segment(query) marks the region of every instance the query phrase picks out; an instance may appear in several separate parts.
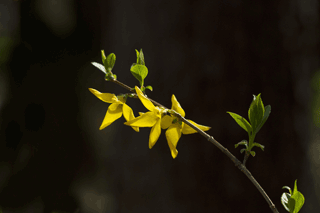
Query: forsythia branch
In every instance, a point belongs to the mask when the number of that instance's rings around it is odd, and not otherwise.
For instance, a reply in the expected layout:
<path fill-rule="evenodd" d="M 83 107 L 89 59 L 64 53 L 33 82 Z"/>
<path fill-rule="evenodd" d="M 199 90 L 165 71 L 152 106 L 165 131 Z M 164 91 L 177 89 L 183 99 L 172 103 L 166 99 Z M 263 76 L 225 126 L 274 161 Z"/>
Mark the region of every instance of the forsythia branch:
<path fill-rule="evenodd" d="M 244 173 L 254 185 L 262 195 L 268 204 L 271 209 L 274 213 L 278 213 L 277 209 L 267 194 L 260 185 L 255 179 L 252 175 L 250 171 L 245 167 L 245 160 L 243 164 L 223 146 L 216 140 L 211 136 L 203 131 L 199 128 L 190 122 L 178 113 L 174 111 L 174 115 L 179 119 L 199 133 L 214 145 L 219 148 L 222 152 L 230 158 L 238 169 Z M 130 92 L 134 92 L 135 90 L 134 89 L 119 81 L 114 78 L 113 78 L 109 80 L 109 81 L 113 82 L 122 87 L 130 91 Z M 152 103 L 160 107 L 163 107 L 164 109 L 168 109 L 168 108 L 155 101 L 150 98 L 148 98 Z M 137 94 L 134 98 L 138 98 Z"/>

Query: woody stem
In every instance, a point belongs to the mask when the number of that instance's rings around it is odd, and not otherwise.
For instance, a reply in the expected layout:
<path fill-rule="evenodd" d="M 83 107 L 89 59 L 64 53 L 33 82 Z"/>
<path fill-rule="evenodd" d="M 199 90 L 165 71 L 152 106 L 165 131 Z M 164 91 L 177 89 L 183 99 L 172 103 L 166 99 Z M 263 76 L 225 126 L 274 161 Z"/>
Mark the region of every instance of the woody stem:
<path fill-rule="evenodd" d="M 228 156 L 233 163 L 235 163 L 235 166 L 243 172 L 259 191 L 266 201 L 271 209 L 273 213 L 278 213 L 278 210 L 262 187 L 260 185 L 255 179 L 252 175 L 250 171 L 245 167 L 245 160 L 243 164 L 223 146 L 216 140 L 211 136 L 209 135 L 187 120 L 178 113 L 174 111 L 174 115 L 183 122 L 188 125 L 199 133 L 214 145 L 220 149 L 224 154 Z M 135 90 L 134 89 L 119 81 L 115 79 L 111 79 L 111 81 L 130 91 L 131 92 L 135 92 Z M 168 108 L 155 101 L 150 98 L 148 98 L 152 103 L 163 108 L 168 109 Z"/>

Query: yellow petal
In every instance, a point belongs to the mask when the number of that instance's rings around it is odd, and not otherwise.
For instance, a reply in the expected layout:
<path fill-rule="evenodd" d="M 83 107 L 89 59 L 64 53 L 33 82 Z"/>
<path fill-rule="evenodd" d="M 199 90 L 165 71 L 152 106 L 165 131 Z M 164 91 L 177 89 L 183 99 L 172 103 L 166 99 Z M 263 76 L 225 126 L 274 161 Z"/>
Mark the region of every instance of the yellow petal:
<path fill-rule="evenodd" d="M 150 149 L 154 146 L 158 139 L 161 133 L 161 120 L 159 117 L 158 120 L 154 126 L 152 127 L 149 138 L 149 147 Z"/>
<path fill-rule="evenodd" d="M 172 124 L 173 118 L 172 116 L 166 115 L 161 119 L 161 127 L 162 129 L 166 129 Z"/>
<path fill-rule="evenodd" d="M 122 105 L 120 104 L 114 103 L 110 105 L 108 109 L 104 119 L 99 129 L 101 130 L 108 126 L 116 120 L 122 116 Z"/>
<path fill-rule="evenodd" d="M 191 134 L 196 133 L 198 132 L 189 126 L 190 125 L 184 124 L 182 129 L 182 133 L 185 134 Z M 200 125 L 190 120 L 187 120 L 197 127 L 202 130 L 205 131 L 209 130 L 211 127 Z"/>
<path fill-rule="evenodd" d="M 182 117 L 185 117 L 185 113 L 180 104 L 177 100 L 175 96 L 173 94 L 172 96 L 172 100 L 171 98 L 172 104 L 172 109 L 179 113 Z"/>
<path fill-rule="evenodd" d="M 119 102 L 118 98 L 113 94 L 109 93 L 101 93 L 98 91 L 94 89 L 90 88 L 89 87 L 89 91 L 93 93 L 96 97 L 105 102 L 110 103 L 115 103 Z"/>
<path fill-rule="evenodd" d="M 133 111 L 127 104 L 123 104 L 123 105 L 122 109 L 124 118 L 128 121 L 133 120 L 135 117 L 133 113 Z M 139 132 L 139 127 L 131 127 L 137 132 Z"/>
<path fill-rule="evenodd" d="M 170 150 L 171 150 L 171 154 L 173 158 L 177 158 L 176 157 L 178 153 L 178 152 L 176 148 L 178 142 L 181 136 L 181 126 L 178 123 L 171 125 L 166 132 L 166 136 Z"/>
<path fill-rule="evenodd" d="M 135 89 L 138 96 L 143 105 L 150 111 L 153 111 L 155 107 L 151 101 L 147 98 L 144 95 L 141 91 L 136 85 L 135 88 Z"/>
<path fill-rule="evenodd" d="M 138 127 L 151 127 L 155 125 L 159 118 L 154 112 L 148 112 L 132 120 L 128 121 L 124 123 L 126 125 Z"/>

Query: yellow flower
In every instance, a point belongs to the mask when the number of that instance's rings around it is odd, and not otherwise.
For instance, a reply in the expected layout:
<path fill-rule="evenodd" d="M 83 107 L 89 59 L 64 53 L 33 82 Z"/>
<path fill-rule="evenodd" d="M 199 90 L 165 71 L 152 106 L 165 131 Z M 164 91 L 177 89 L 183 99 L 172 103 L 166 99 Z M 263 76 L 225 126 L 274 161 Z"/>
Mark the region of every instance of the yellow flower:
<path fill-rule="evenodd" d="M 101 130 L 108 126 L 123 115 L 126 120 L 129 121 L 135 118 L 132 109 L 125 103 L 126 101 L 123 97 L 119 97 L 119 98 L 113 94 L 107 93 L 101 93 L 95 89 L 89 88 L 90 92 L 91 92 L 98 98 L 103 101 L 111 104 L 108 109 L 104 119 L 99 129 Z M 137 127 L 132 127 L 135 131 L 139 132 L 139 128 Z"/>
<path fill-rule="evenodd" d="M 149 138 L 149 147 L 150 149 L 154 146 L 158 139 L 161 133 L 161 121 L 162 113 L 165 111 L 157 106 L 153 106 L 155 105 L 147 98 L 144 95 L 138 87 L 136 85 L 135 89 L 138 96 L 143 105 L 149 110 L 149 112 L 143 113 L 141 113 L 139 117 L 136 118 L 126 122 L 124 124 L 134 127 L 152 127 Z"/>
<path fill-rule="evenodd" d="M 176 148 L 178 141 L 181 137 L 181 133 L 186 134 L 192 134 L 198 132 L 192 128 L 188 125 L 183 122 L 179 121 L 175 118 L 171 116 L 165 115 L 162 119 L 161 128 L 165 129 L 168 128 L 166 132 L 166 136 L 170 150 L 171 150 L 171 154 L 173 158 L 176 158 L 178 152 Z M 185 113 L 181 106 L 174 95 L 172 95 L 172 100 L 171 98 L 172 104 L 172 110 L 176 111 L 178 113 L 183 117 L 185 117 Z M 188 120 L 188 121 L 202 130 L 205 131 L 209 130 L 211 127 L 200 125 L 190 120 Z"/>

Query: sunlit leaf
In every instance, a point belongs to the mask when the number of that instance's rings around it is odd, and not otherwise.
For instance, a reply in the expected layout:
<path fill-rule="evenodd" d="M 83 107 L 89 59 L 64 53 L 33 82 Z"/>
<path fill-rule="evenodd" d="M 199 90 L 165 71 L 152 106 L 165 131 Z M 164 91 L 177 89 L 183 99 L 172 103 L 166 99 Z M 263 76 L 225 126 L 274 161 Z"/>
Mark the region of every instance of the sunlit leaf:
<path fill-rule="evenodd" d="M 152 86 L 148 85 L 150 86 L 146 86 L 145 88 L 151 90 L 149 91 L 153 91 L 153 90 Z"/>
<path fill-rule="evenodd" d="M 253 134 L 256 134 L 257 131 L 256 130 L 258 126 L 261 122 L 263 118 L 264 114 L 264 109 L 265 111 L 261 97 L 261 94 L 260 94 L 257 96 L 253 95 L 253 100 L 250 106 L 248 113 L 249 120 L 251 124 L 253 132 Z"/>
<path fill-rule="evenodd" d="M 146 66 L 138 64 L 134 65 L 133 65 L 130 70 L 134 77 L 139 81 L 141 86 L 143 86 L 144 82 L 144 80 L 148 74 L 148 70 Z"/>
<path fill-rule="evenodd" d="M 232 117 L 238 124 L 240 126 L 246 131 L 249 133 L 252 131 L 252 128 L 250 124 L 246 119 L 239 115 L 235 113 L 230 112 L 226 112 L 229 113 Z"/>
<path fill-rule="evenodd" d="M 106 58 L 105 63 L 104 61 L 104 65 L 106 68 L 107 72 L 109 72 L 109 74 L 112 70 L 114 66 L 116 59 L 116 57 L 114 53 L 110 53 Z"/>
<path fill-rule="evenodd" d="M 105 74 L 106 74 L 106 70 L 104 66 L 103 65 L 96 62 L 91 62 L 91 64 L 98 68 L 100 70 Z"/>
<path fill-rule="evenodd" d="M 256 129 L 256 133 L 259 131 L 267 120 L 271 112 L 271 106 L 269 105 L 265 107 L 264 115 L 262 120 L 259 125 L 258 125 Z"/>
<path fill-rule="evenodd" d="M 289 203 L 289 198 L 292 196 L 288 193 L 283 193 L 281 197 L 281 202 L 285 209 L 289 212 L 290 212 L 289 206 L 288 201 Z"/>

